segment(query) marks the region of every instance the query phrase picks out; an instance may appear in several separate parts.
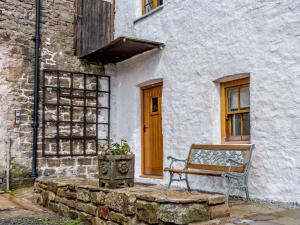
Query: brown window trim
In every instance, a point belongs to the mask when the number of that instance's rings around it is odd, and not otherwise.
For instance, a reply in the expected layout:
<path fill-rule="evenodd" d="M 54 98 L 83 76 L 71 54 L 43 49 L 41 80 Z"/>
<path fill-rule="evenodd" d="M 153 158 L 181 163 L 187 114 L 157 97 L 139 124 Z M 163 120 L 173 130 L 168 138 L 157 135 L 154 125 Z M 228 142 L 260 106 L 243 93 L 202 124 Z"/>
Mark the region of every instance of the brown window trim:
<path fill-rule="evenodd" d="M 230 81 L 229 82 L 221 83 L 221 143 L 224 144 L 246 144 L 250 143 L 251 139 L 251 135 L 237 136 L 228 136 L 229 132 L 228 130 L 229 128 L 227 124 L 226 117 L 228 115 L 233 114 L 237 114 L 250 112 L 250 108 L 246 109 L 239 110 L 234 112 L 228 112 L 227 109 L 227 95 L 226 90 L 229 88 L 239 87 L 246 86 L 250 86 L 250 79 L 249 77 L 241 79 Z"/>
<path fill-rule="evenodd" d="M 153 0 L 152 2 L 153 6 L 151 7 L 153 7 L 151 11 L 147 12 L 146 11 L 146 0 L 142 0 L 142 14 L 143 16 L 149 13 L 150 13 L 157 8 L 163 5 L 164 4 L 159 5 L 158 2 L 158 0 Z"/>

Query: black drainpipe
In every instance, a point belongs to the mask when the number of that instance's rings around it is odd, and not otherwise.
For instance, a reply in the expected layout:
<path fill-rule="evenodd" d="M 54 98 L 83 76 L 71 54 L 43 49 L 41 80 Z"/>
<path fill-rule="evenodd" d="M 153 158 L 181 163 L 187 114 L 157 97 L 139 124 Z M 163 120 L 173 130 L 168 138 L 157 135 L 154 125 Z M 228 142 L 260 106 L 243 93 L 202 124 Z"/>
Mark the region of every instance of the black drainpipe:
<path fill-rule="evenodd" d="M 33 134 L 32 155 L 32 169 L 31 176 L 34 181 L 38 176 L 37 171 L 37 151 L 38 131 L 39 123 L 38 118 L 39 96 L 39 86 L 40 64 L 40 10 L 41 12 L 40 0 L 36 0 L 36 14 L 35 35 L 34 39 L 35 43 L 35 55 L 34 76 L 34 108 L 33 125 L 32 123 L 33 129 Z"/>

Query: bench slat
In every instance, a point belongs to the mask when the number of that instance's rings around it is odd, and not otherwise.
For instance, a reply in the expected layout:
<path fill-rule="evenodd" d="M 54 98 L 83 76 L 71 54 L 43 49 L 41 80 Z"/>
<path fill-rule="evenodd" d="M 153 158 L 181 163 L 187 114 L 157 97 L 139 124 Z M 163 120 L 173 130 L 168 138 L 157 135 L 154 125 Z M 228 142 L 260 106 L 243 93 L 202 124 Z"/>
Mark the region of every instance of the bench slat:
<path fill-rule="evenodd" d="M 231 169 L 229 166 L 225 166 L 209 165 L 199 164 L 187 163 L 187 167 L 189 168 L 200 169 L 206 170 L 221 171 L 229 171 L 229 167 L 231 172 L 236 172 L 243 173 L 245 169 L 244 167 L 232 166 L 231 165 Z"/>
<path fill-rule="evenodd" d="M 244 151 L 249 151 L 251 147 L 251 145 L 213 145 L 197 144 L 193 144 L 191 147 L 191 149 L 198 149 L 215 150 L 232 150 L 237 151 L 235 150 Z"/>

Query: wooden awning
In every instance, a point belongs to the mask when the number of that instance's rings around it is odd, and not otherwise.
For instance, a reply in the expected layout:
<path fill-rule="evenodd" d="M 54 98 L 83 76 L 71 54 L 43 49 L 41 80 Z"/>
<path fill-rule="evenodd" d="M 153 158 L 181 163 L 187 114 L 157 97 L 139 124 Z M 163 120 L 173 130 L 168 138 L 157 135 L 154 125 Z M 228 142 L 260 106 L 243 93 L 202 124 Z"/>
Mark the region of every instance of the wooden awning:
<path fill-rule="evenodd" d="M 88 54 L 80 57 L 82 59 L 90 59 L 100 61 L 104 63 L 115 63 L 123 61 L 128 59 L 139 54 L 152 50 L 156 48 L 160 48 L 164 47 L 164 43 L 147 40 L 130 37 L 123 36 L 116 39 L 99 49 Z"/>

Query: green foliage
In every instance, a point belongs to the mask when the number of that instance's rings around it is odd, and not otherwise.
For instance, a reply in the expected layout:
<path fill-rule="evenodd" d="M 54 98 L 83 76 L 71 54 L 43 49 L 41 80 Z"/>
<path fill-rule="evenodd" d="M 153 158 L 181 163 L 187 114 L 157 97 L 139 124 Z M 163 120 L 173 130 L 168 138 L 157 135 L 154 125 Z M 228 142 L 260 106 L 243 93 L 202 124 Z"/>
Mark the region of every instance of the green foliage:
<path fill-rule="evenodd" d="M 126 141 L 128 140 L 122 139 L 120 143 L 116 143 L 112 144 L 112 147 L 110 148 L 112 155 L 126 155 L 130 154 L 130 148 L 128 142 Z"/>
<path fill-rule="evenodd" d="M 63 225 L 82 225 L 82 222 L 79 220 L 71 220 L 66 223 Z"/>

